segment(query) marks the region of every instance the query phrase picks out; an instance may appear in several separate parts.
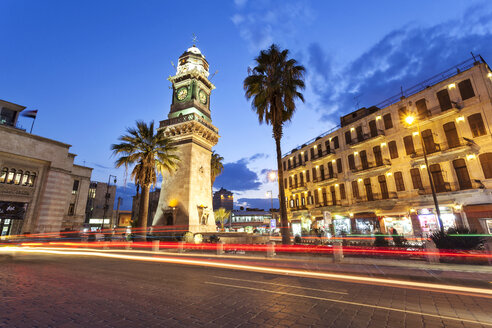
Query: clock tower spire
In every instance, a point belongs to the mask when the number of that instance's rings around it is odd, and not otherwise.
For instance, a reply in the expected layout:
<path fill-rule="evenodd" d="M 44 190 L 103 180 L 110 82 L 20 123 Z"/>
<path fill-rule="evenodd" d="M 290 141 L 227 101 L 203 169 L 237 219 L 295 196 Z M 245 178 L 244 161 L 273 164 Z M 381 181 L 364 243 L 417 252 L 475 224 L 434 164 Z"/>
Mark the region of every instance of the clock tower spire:
<path fill-rule="evenodd" d="M 218 130 L 212 123 L 210 105 L 211 91 L 216 87 L 208 80 L 209 72 L 209 65 L 205 57 L 194 44 L 184 52 L 179 58 L 175 75 L 168 78 L 172 85 L 173 94 L 171 107 L 167 119 L 160 122 L 160 129 L 164 129 L 166 136 L 173 138 L 180 160 L 179 168 L 170 176 L 164 176 L 158 206 L 153 222 L 153 226 L 169 226 L 162 228 L 166 231 L 176 232 L 186 230 L 194 233 L 201 232 L 216 232 L 216 227 L 212 205 L 211 166 L 211 148 L 218 143 Z"/>

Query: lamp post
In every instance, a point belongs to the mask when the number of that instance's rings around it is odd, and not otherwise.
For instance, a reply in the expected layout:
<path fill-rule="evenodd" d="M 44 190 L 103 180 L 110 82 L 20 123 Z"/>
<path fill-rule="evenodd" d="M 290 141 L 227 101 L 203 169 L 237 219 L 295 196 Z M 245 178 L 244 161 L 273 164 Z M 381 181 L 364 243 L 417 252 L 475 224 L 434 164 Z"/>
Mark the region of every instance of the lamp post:
<path fill-rule="evenodd" d="M 428 163 L 427 154 L 427 153 L 422 135 L 420 129 L 419 123 L 415 116 L 408 116 L 405 118 L 405 122 L 410 126 L 414 123 L 416 124 L 419 136 L 421 141 L 426 169 L 427 170 L 431 188 L 431 190 L 435 207 L 438 222 L 439 226 L 441 232 L 444 232 L 443 221 L 442 223 L 439 206 L 434 184 Z"/>
<path fill-rule="evenodd" d="M 268 173 L 268 179 L 270 182 L 274 182 L 277 181 L 277 172 L 273 170 Z M 274 218 L 273 207 L 273 191 L 271 190 L 269 191 L 267 191 L 267 196 L 269 192 L 270 193 L 271 205 L 270 214 L 271 212 L 272 219 L 276 219 Z M 271 232 L 271 222 L 270 224 L 270 234 Z"/>
<path fill-rule="evenodd" d="M 104 227 L 104 222 L 107 212 L 108 206 L 108 202 L 110 197 L 109 192 L 109 188 L 112 176 L 114 179 L 114 183 L 115 185 L 117 181 L 117 177 L 115 175 L 111 175 L 110 173 L 108 180 L 107 189 L 106 187 L 105 202 L 103 216 L 100 229 L 101 229 L 101 233 Z"/>

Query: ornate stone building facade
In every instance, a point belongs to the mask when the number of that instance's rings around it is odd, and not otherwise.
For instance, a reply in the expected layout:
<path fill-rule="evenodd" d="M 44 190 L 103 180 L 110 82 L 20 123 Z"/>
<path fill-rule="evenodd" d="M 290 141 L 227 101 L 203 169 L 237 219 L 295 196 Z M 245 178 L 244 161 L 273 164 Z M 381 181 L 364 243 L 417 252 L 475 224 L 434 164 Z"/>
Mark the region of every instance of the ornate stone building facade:
<path fill-rule="evenodd" d="M 166 135 L 173 138 L 178 149 L 178 154 L 181 160 L 179 167 L 172 175 L 166 175 L 163 180 L 158 206 L 153 222 L 154 226 L 168 226 L 170 230 L 198 232 L 215 232 L 216 228 L 212 205 L 211 170 L 211 149 L 219 141 L 218 129 L 212 124 L 210 106 L 211 91 L 216 87 L 209 81 L 209 64 L 199 49 L 193 45 L 184 52 L 179 58 L 176 75 L 169 78 L 172 84 L 173 94 L 171 107 L 168 119 L 160 122 L 160 128 L 165 130 Z"/>
<path fill-rule="evenodd" d="M 283 162 L 288 213 L 295 234 L 300 234 L 303 228 L 317 227 L 330 228 L 334 234 L 354 233 L 396 232 L 408 235 L 425 236 L 439 228 L 430 185 L 429 174 L 434 182 L 444 228 L 465 226 L 483 233 L 492 233 L 492 72 L 481 56 L 462 63 L 399 94 L 371 108 L 363 108 L 342 117 L 340 126 L 327 132 L 284 155 Z M 425 165 L 423 153 L 425 148 L 429 166 Z M 409 116 L 415 121 L 407 120 Z"/>
<path fill-rule="evenodd" d="M 0 106 L 3 113 L 11 111 L 11 115 L 4 116 L 9 119 L 0 124 L 0 232 L 1 236 L 27 233 L 57 232 L 66 229 L 77 229 L 81 227 L 84 221 L 89 186 L 92 169 L 74 164 L 74 159 L 76 155 L 69 152 L 70 145 L 28 133 L 22 129 L 16 128 L 18 115 L 25 107 L 5 101 L 0 101 Z"/>

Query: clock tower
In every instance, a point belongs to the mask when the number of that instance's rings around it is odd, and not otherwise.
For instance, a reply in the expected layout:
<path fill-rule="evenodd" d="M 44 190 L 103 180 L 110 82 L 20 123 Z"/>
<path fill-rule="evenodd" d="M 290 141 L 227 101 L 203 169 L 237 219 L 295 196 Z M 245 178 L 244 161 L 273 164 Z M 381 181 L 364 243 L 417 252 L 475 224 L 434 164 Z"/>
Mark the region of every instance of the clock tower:
<path fill-rule="evenodd" d="M 194 44 L 184 52 L 179 58 L 176 74 L 167 79 L 172 83 L 173 97 L 168 119 L 161 121 L 159 129 L 164 129 L 166 136 L 171 137 L 174 141 L 180 161 L 178 169 L 172 174 L 164 176 L 157 210 L 153 222 L 156 232 L 160 231 L 180 233 L 190 231 L 194 233 L 205 232 L 216 232 L 216 225 L 212 205 L 211 168 L 211 148 L 218 143 L 218 129 L 212 124 L 210 106 L 210 99 L 211 91 L 216 87 L 208 80 L 209 72 L 209 66 L 205 57 Z"/>

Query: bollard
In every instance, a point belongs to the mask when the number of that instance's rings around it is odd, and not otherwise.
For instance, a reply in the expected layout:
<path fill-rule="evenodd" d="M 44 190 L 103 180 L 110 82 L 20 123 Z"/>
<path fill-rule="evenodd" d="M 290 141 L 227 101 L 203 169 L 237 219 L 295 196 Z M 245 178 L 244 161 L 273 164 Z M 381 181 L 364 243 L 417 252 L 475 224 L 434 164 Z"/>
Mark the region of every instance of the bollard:
<path fill-rule="evenodd" d="M 267 257 L 274 257 L 276 255 L 275 250 L 275 243 L 274 241 L 270 241 L 272 242 L 267 243 Z"/>
<path fill-rule="evenodd" d="M 178 251 L 179 253 L 183 253 L 184 251 L 184 241 L 179 241 L 178 244 Z"/>
<path fill-rule="evenodd" d="M 335 241 L 333 244 L 333 250 L 334 262 L 341 262 L 343 259 L 343 253 L 342 242 L 340 241 Z"/>
<path fill-rule="evenodd" d="M 132 241 L 128 241 L 125 246 L 125 249 L 128 250 L 132 249 L 131 244 L 134 242 Z"/>
<path fill-rule="evenodd" d="M 439 255 L 439 251 L 436 247 L 435 243 L 431 240 L 426 240 L 424 243 L 424 249 L 425 247 L 427 261 L 430 263 L 435 264 L 439 263 L 440 256 Z M 433 254 L 428 254 L 431 253 Z"/>
<path fill-rule="evenodd" d="M 224 253 L 224 243 L 223 241 L 219 241 L 217 244 L 217 255 L 223 255 Z"/>
<path fill-rule="evenodd" d="M 152 243 L 152 251 L 157 252 L 159 251 L 159 240 L 153 240 Z"/>

